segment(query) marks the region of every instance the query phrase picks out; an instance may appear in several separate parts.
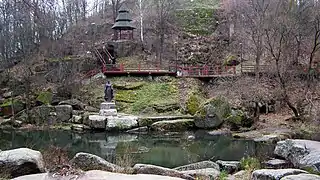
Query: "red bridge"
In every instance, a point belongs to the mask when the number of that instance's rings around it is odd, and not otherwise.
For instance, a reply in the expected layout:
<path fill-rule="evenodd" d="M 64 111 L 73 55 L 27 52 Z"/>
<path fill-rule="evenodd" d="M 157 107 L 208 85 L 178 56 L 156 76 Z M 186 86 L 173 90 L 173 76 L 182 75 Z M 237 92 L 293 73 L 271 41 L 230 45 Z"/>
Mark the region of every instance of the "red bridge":
<path fill-rule="evenodd" d="M 200 66 L 180 66 L 174 65 L 165 67 L 160 65 L 158 66 L 152 67 L 144 65 L 138 64 L 134 67 L 128 67 L 123 64 L 109 64 L 107 65 L 103 65 L 101 70 L 93 70 L 87 73 L 86 77 L 90 77 L 100 72 L 101 72 L 107 76 L 125 76 L 129 75 L 136 76 L 169 76 L 182 77 L 205 78 L 221 77 L 232 76 L 236 76 L 236 66 L 229 67 L 231 66 L 210 66 L 206 65 Z"/>
<path fill-rule="evenodd" d="M 186 66 L 177 64 L 164 66 L 159 65 L 149 66 L 142 64 L 138 64 L 134 66 L 127 66 L 123 64 L 112 64 L 113 57 L 111 55 L 106 49 L 102 49 L 102 52 L 96 49 L 95 48 L 93 52 L 99 60 L 101 65 L 101 69 L 96 69 L 88 72 L 85 76 L 85 78 L 92 77 L 100 72 L 107 76 L 126 76 L 130 75 L 135 76 L 172 76 L 179 77 L 202 78 L 229 77 L 240 75 L 243 73 L 248 74 L 254 74 L 255 70 L 255 65 L 242 65 L 239 73 L 236 68 L 236 66 L 211 66 L 207 65 L 195 66 Z M 270 72 L 271 66 L 267 65 L 260 65 L 259 68 L 261 73 Z M 316 70 L 320 72 L 320 68 Z"/>

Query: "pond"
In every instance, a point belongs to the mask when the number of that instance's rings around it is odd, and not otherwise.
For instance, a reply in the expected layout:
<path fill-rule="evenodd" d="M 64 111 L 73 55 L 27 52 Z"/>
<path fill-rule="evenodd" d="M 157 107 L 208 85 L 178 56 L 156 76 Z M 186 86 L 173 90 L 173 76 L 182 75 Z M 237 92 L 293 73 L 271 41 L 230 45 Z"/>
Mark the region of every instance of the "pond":
<path fill-rule="evenodd" d="M 0 149 L 4 150 L 22 147 L 27 147 L 38 150 L 46 149 L 50 144 L 67 149 L 70 157 L 74 156 L 77 152 L 85 152 L 94 154 L 104 158 L 110 162 L 116 163 L 117 157 L 130 157 L 134 163 L 140 163 L 151 164 L 171 168 L 195 162 L 206 160 L 239 160 L 243 157 L 247 156 L 260 157 L 265 157 L 272 154 L 275 145 L 257 143 L 250 140 L 244 140 L 234 139 L 228 136 L 214 136 L 210 135 L 204 131 L 161 134 L 129 134 L 95 133 L 91 132 L 83 133 L 78 133 L 67 131 L 50 130 L 42 131 L 22 131 L 0 130 Z"/>

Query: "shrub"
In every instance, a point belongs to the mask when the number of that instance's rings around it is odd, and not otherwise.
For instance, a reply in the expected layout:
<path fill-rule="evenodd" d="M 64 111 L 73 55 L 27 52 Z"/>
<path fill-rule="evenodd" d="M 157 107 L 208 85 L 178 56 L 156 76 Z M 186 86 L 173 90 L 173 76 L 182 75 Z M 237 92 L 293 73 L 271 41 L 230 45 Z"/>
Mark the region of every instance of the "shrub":
<path fill-rule="evenodd" d="M 259 160 L 257 158 L 249 157 L 245 157 L 247 158 L 242 158 L 240 162 L 240 165 L 241 169 L 251 171 L 253 171 L 261 168 L 261 164 Z"/>

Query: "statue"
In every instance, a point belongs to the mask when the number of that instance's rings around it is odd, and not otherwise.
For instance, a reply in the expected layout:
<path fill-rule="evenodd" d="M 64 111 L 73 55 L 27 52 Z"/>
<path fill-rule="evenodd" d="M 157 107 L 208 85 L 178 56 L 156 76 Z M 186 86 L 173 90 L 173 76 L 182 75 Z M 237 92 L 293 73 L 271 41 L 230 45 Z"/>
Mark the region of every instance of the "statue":
<path fill-rule="evenodd" d="M 112 102 L 113 98 L 114 98 L 113 89 L 111 84 L 110 81 L 106 81 L 108 82 L 106 83 L 104 92 L 105 94 L 104 99 L 108 102 Z"/>

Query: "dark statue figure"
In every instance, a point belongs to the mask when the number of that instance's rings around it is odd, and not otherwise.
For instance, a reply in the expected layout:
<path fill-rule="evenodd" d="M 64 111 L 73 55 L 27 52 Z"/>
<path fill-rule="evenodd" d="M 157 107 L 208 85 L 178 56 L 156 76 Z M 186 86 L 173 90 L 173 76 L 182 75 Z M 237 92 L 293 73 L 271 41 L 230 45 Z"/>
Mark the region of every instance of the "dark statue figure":
<path fill-rule="evenodd" d="M 106 86 L 105 84 L 105 89 L 104 91 L 105 95 L 104 97 L 105 101 L 109 102 L 113 102 L 112 101 L 114 97 L 112 85 L 109 80 L 108 82 L 107 80 Z"/>

